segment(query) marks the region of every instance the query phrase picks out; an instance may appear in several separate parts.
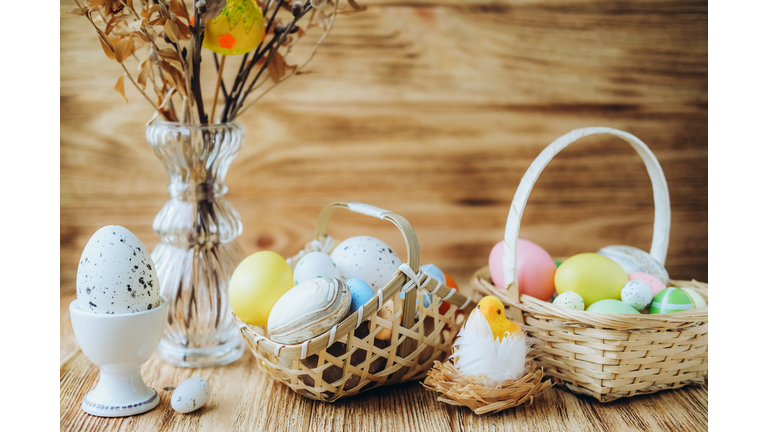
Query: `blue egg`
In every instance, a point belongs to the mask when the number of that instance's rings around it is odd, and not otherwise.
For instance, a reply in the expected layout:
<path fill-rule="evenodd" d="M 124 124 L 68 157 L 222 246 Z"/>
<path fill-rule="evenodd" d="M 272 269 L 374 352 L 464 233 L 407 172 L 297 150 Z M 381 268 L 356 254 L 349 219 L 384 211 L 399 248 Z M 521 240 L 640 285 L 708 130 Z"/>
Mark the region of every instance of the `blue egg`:
<path fill-rule="evenodd" d="M 447 282 L 443 273 L 438 267 L 433 264 L 426 264 L 419 267 L 421 271 L 428 274 L 439 281 L 444 284 Z"/>
<path fill-rule="evenodd" d="M 424 307 L 427 308 L 432 304 L 432 294 L 430 293 L 426 293 L 423 295 Z M 400 294 L 401 299 L 404 299 L 404 294 L 402 291 Z M 419 300 L 417 298 L 417 305 L 419 304 Z"/>
<path fill-rule="evenodd" d="M 350 312 L 353 313 L 368 301 L 376 295 L 368 284 L 360 279 L 354 278 L 346 281 L 346 283 L 350 290 L 351 294 L 351 299 Z"/>

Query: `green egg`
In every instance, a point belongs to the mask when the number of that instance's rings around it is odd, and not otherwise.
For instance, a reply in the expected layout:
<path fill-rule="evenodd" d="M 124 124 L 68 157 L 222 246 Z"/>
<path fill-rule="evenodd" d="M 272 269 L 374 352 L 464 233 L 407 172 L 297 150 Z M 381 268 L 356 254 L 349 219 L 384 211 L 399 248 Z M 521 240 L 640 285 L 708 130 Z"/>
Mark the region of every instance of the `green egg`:
<path fill-rule="evenodd" d="M 586 309 L 587 312 L 593 312 L 607 314 L 641 314 L 637 310 L 628 304 L 618 300 L 610 299 L 606 299 L 595 302 Z"/>
<path fill-rule="evenodd" d="M 678 312 L 693 309 L 695 308 L 695 301 L 687 292 L 682 289 L 673 287 L 669 287 L 659 292 L 654 298 L 649 309 L 651 314 L 661 314 Z"/>

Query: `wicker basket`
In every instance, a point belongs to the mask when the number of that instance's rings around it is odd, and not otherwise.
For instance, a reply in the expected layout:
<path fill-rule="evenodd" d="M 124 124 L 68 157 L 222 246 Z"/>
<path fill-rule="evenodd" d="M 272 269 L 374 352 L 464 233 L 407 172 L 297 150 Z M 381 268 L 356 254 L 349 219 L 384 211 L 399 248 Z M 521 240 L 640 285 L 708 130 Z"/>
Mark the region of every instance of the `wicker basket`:
<path fill-rule="evenodd" d="M 536 362 L 557 384 L 575 393 L 591 395 L 602 402 L 705 382 L 708 369 L 708 308 L 665 314 L 611 315 L 571 310 L 525 295 L 519 296 L 516 280 L 516 248 L 522 214 L 528 197 L 536 180 L 548 162 L 561 150 L 581 137 L 597 134 L 609 134 L 617 136 L 631 144 L 643 159 L 652 182 L 655 205 L 654 233 L 650 255 L 661 263 L 665 261 L 669 236 L 670 209 L 668 189 L 660 165 L 647 146 L 631 134 L 610 128 L 595 127 L 575 130 L 557 139 L 536 158 L 523 177 L 513 199 L 505 230 L 503 262 L 506 291 L 498 289 L 492 284 L 488 267 L 481 269 L 472 277 L 471 284 L 475 300 L 487 295 L 496 295 L 507 307 L 508 315 L 542 343 L 534 353 Z M 668 285 L 693 288 L 707 300 L 708 284 L 695 281 L 688 282 L 671 280 Z"/>
<path fill-rule="evenodd" d="M 377 292 L 374 297 L 327 332 L 301 344 L 285 345 L 272 342 L 265 335 L 265 329 L 247 325 L 237 320 L 248 345 L 265 370 L 300 394 L 313 399 L 330 402 L 381 386 L 424 378 L 435 360 L 442 361 L 451 351 L 451 344 L 460 327 L 457 313 L 475 307 L 475 302 L 419 270 L 419 251 L 417 239 L 411 226 L 404 218 L 394 213 L 361 203 L 334 203 L 323 209 L 318 220 L 315 240 L 308 243 L 305 249 L 287 261 L 293 266 L 308 251 L 330 252 L 337 243 L 326 233 L 333 212 L 339 207 L 392 222 L 403 234 L 407 248 L 407 264 L 403 264 L 388 284 Z M 394 301 L 395 313 L 388 319 L 378 318 L 377 313 L 390 298 Z M 373 337 L 384 328 L 392 329 L 392 337 L 388 340 L 378 340 Z M 432 294 L 433 300 L 428 308 L 416 300 L 428 292 Z M 447 301 L 451 305 L 444 315 L 439 314 L 440 300 Z M 404 300 L 399 296 L 405 291 Z"/>

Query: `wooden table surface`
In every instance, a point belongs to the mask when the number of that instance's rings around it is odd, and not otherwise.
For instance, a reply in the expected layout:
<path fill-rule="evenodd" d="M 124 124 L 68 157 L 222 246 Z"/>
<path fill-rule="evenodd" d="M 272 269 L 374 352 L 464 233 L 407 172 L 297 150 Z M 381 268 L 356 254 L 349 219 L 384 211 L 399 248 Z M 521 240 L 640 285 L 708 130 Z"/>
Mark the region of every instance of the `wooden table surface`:
<path fill-rule="evenodd" d="M 666 266 L 672 278 L 708 281 L 708 192 L 707 127 L 708 117 L 707 2 L 561 0 L 539 1 L 485 0 L 404 1 L 400 0 L 359 0 L 370 8 L 362 14 L 341 17 L 310 67 L 315 73 L 295 78 L 280 86 L 238 120 L 247 128 L 246 142 L 228 172 L 229 200 L 242 216 L 244 229 L 239 241 L 247 253 L 268 249 L 290 257 L 312 238 L 316 217 L 324 205 L 340 200 L 365 202 L 400 213 L 412 223 L 420 241 L 422 263 L 435 262 L 466 290 L 471 273 L 485 264 L 492 246 L 502 238 L 509 206 L 522 173 L 545 146 L 570 129 L 605 125 L 630 132 L 646 142 L 659 160 L 669 184 L 672 209 L 671 237 Z M 130 229 L 151 249 L 157 244 L 151 222 L 167 198 L 167 177 L 144 139 L 144 125 L 153 113 L 135 90 L 126 86 L 129 105 L 112 89 L 123 69 L 105 57 L 85 19 L 65 16 L 61 21 L 61 240 L 61 370 L 61 430 L 704 430 L 708 423 L 707 387 L 687 388 L 603 404 L 555 388 L 531 406 L 480 418 L 468 410 L 446 406 L 416 383 L 378 389 L 351 400 L 328 405 L 299 397 L 258 369 L 250 352 L 229 366 L 194 370 L 169 367 L 153 357 L 143 368 L 145 380 L 161 394 L 160 406 L 147 414 L 121 419 L 102 419 L 83 414 L 78 404 L 95 385 L 99 371 L 79 352 L 66 308 L 74 298 L 78 258 L 90 235 L 103 225 L 118 224 Z M 643 164 L 631 148 L 618 139 L 594 137 L 565 150 L 553 160 L 535 186 L 523 219 L 521 237 L 535 241 L 555 256 L 567 256 L 617 243 L 649 249 L 653 222 L 652 192 Z M 214 389 L 208 406 L 190 415 L 179 415 L 170 408 L 169 389 L 193 374 L 206 378 Z M 364 234 L 381 238 L 405 255 L 397 230 L 378 221 L 340 213 L 331 225 L 331 234 L 338 238 Z M 208 58 L 204 59 L 203 76 L 216 77 Z M 72 0 L 61 0 L 62 12 L 74 8 Z"/>

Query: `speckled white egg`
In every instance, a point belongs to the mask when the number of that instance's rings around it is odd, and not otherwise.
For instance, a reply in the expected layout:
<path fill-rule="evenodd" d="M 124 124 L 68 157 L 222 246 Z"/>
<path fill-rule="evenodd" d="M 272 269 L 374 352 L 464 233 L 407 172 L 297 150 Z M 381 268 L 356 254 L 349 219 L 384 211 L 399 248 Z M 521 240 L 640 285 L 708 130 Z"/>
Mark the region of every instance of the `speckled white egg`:
<path fill-rule="evenodd" d="M 642 310 L 648 306 L 653 299 L 653 291 L 650 285 L 638 280 L 629 280 L 624 286 L 621 291 L 621 300 L 638 310 Z"/>
<path fill-rule="evenodd" d="M 210 394 L 209 387 L 207 381 L 199 377 L 192 377 L 182 382 L 174 391 L 171 400 L 171 405 L 174 410 L 180 413 L 189 413 L 198 409 L 205 405 Z"/>
<path fill-rule="evenodd" d="M 402 262 L 398 255 L 387 244 L 380 240 L 369 236 L 357 236 L 345 240 L 338 245 L 330 255 L 340 271 L 342 280 L 357 278 L 363 280 L 375 291 L 385 287 L 392 279 L 395 273 Z"/>
<path fill-rule="evenodd" d="M 78 303 L 81 310 L 99 314 L 124 314 L 146 311 L 160 306 L 162 300 L 155 266 L 146 247 L 137 237 L 124 227 L 113 225 L 100 228 L 86 244 L 79 263 L 76 283 Z"/>
<path fill-rule="evenodd" d="M 557 296 L 553 302 L 556 305 L 567 308 L 580 311 L 584 311 L 585 305 L 583 298 L 577 293 L 573 291 L 565 291 Z"/>
<path fill-rule="evenodd" d="M 339 279 L 341 278 L 339 270 L 330 256 L 321 252 L 310 252 L 300 259 L 296 265 L 293 275 L 294 277 L 294 286 L 302 283 L 310 279 L 329 277 Z"/>

